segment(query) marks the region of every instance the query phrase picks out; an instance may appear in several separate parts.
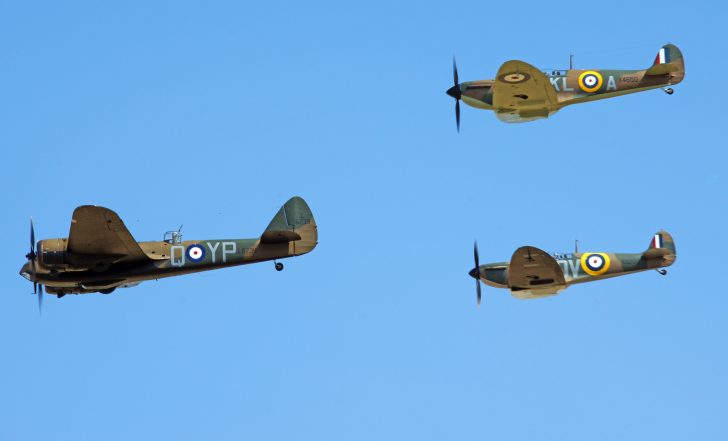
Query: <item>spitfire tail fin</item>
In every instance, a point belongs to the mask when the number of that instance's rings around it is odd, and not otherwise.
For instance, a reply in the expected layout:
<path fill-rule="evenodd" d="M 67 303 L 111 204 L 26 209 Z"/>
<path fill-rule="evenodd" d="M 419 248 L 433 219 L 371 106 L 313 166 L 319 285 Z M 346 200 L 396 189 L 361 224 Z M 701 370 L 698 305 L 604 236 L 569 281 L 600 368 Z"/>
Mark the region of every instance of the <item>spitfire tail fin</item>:
<path fill-rule="evenodd" d="M 676 260 L 676 249 L 674 241 L 670 234 L 663 230 L 656 233 L 653 237 L 647 250 L 643 254 L 644 258 L 654 262 L 654 261 L 658 262 L 658 266 L 669 266 Z"/>
<path fill-rule="evenodd" d="M 675 254 L 676 248 L 672 236 L 666 231 L 663 230 L 656 233 L 653 237 L 647 250 L 654 249 L 666 249 L 671 251 Z"/>
<path fill-rule="evenodd" d="M 289 255 L 294 256 L 307 253 L 314 249 L 317 244 L 317 226 L 312 213 L 306 202 L 301 198 L 296 196 L 288 200 L 276 214 L 264 232 L 261 237 L 261 243 L 266 244 L 283 244 L 287 243 L 289 248 Z"/>
<path fill-rule="evenodd" d="M 668 44 L 659 49 L 652 66 L 646 71 L 646 75 L 653 76 L 669 75 L 669 84 L 676 84 L 682 81 L 685 75 L 685 69 L 683 55 L 676 45 Z"/>

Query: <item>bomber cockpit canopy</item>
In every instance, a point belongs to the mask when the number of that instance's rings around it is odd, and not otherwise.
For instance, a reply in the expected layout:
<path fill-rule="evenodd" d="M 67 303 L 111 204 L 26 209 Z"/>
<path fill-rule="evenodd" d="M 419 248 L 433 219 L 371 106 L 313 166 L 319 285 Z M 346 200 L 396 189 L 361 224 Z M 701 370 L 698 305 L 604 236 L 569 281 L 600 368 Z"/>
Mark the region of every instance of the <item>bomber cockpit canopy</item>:
<path fill-rule="evenodd" d="M 165 232 L 163 241 L 170 244 L 177 244 L 182 243 L 182 235 L 181 230 L 182 226 L 181 226 L 175 231 L 169 231 Z"/>

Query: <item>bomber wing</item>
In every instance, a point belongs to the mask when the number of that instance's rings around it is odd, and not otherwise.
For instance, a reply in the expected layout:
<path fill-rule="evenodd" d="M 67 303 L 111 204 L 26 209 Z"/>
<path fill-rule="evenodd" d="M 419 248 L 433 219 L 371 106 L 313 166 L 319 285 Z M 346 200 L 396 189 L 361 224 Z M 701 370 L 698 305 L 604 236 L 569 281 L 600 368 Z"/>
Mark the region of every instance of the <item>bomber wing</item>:
<path fill-rule="evenodd" d="M 550 256 L 545 251 L 527 245 L 516 250 L 513 255 L 509 266 L 508 283 L 512 290 L 540 290 L 551 287 L 561 288 L 565 287 L 565 281 L 563 271 L 561 267 L 554 258 Z"/>
<path fill-rule="evenodd" d="M 140 260 L 148 258 L 125 226 L 123 222 L 115 212 L 107 208 L 87 205 L 77 207 L 73 213 L 68 241 L 67 251 L 77 258 L 95 263 L 114 263 Z"/>
<path fill-rule="evenodd" d="M 512 60 L 504 63 L 499 69 L 493 89 L 493 107 L 500 119 L 504 119 L 499 115 L 506 114 L 516 114 L 523 118 L 540 117 L 547 117 L 549 113 L 558 110 L 558 101 L 556 93 L 547 76 L 532 65 L 519 60 Z"/>

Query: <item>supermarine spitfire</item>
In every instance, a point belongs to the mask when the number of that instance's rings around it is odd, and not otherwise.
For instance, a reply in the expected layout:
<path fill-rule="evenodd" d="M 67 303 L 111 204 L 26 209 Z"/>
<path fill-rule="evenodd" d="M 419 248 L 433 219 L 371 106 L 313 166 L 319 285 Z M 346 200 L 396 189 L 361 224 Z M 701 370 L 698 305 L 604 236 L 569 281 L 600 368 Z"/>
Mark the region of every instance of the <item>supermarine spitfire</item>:
<path fill-rule="evenodd" d="M 460 100 L 473 107 L 492 110 L 501 121 L 512 123 L 529 121 L 549 117 L 565 106 L 602 99 L 663 87 L 666 93 L 672 94 L 673 90 L 668 87 L 682 81 L 685 75 L 684 59 L 680 50 L 672 44 L 667 44 L 660 49 L 651 67 L 644 70 L 554 70 L 544 73 L 528 63 L 516 60 L 507 61 L 499 68 L 495 80 L 482 80 L 459 83 L 457 67 L 453 60 L 454 86 L 445 92 L 456 100 L 456 122 L 458 130 L 460 125 Z"/>
<path fill-rule="evenodd" d="M 578 249 L 573 253 L 551 255 L 535 247 L 527 246 L 519 248 L 513 253 L 510 262 L 502 262 L 480 265 L 477 243 L 474 248 L 475 267 L 468 274 L 476 279 L 477 300 L 479 306 L 481 302 L 481 281 L 490 286 L 500 288 L 508 288 L 513 296 L 520 299 L 533 299 L 558 294 L 571 285 L 599 280 L 654 269 L 664 276 L 668 272 L 662 268 L 672 265 L 676 258 L 676 248 L 672 237 L 665 231 L 660 231 L 654 235 L 647 250 L 641 253 L 615 253 L 593 252 L 579 253 Z"/>
<path fill-rule="evenodd" d="M 47 293 L 62 297 L 67 294 L 98 293 L 108 294 L 119 288 L 135 286 L 143 281 L 233 266 L 298 256 L 310 252 L 317 244 L 317 226 L 310 209 L 301 197 L 293 197 L 283 205 L 260 237 L 249 239 L 183 241 L 179 231 L 167 232 L 163 241 L 136 242 L 118 215 L 108 208 L 88 205 L 77 207 L 73 214 L 68 238 L 48 239 L 35 242 L 34 227 L 31 219 L 30 251 L 26 256 L 28 261 L 20 271 L 20 275 L 32 282 L 41 307 L 44 284 Z M 283 264 L 275 261 L 275 270 L 282 271 Z"/>

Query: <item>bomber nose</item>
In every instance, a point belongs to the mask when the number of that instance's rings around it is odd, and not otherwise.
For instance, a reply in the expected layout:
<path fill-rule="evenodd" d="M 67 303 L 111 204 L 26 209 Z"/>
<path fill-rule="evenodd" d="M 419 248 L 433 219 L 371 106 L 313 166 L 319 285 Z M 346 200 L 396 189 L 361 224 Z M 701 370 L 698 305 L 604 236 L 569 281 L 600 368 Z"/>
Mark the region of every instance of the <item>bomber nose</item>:
<path fill-rule="evenodd" d="M 460 99 L 462 94 L 461 91 L 460 86 L 457 84 L 449 88 L 446 92 L 446 94 L 456 99 Z"/>
<path fill-rule="evenodd" d="M 27 263 L 20 268 L 19 275 L 24 278 L 30 281 L 30 275 L 29 264 Z"/>

